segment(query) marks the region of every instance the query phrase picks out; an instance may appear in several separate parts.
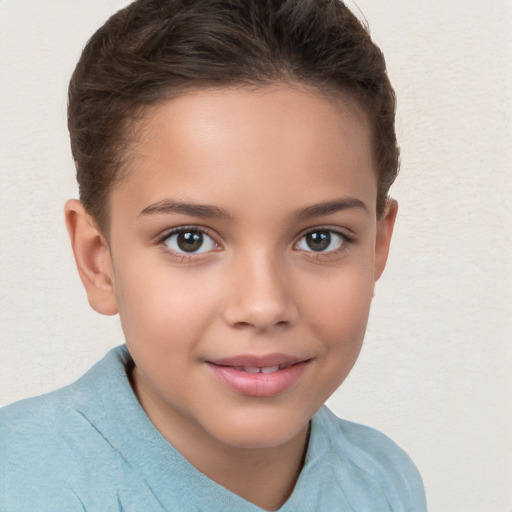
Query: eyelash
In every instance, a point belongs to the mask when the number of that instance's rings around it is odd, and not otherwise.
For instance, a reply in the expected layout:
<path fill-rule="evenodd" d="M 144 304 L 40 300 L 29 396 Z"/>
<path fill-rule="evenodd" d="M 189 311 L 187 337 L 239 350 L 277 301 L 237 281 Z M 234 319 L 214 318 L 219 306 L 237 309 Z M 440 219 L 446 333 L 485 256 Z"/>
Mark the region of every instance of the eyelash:
<path fill-rule="evenodd" d="M 180 226 L 167 232 L 157 240 L 157 245 L 162 245 L 167 253 L 181 262 L 185 262 L 200 258 L 209 253 L 218 251 L 222 248 L 210 231 L 200 226 Z M 354 243 L 354 239 L 346 234 L 335 229 L 321 226 L 310 229 L 302 233 L 294 244 L 294 248 L 307 256 L 316 260 L 327 260 L 338 256 L 347 250 Z M 209 238 L 214 247 L 211 249 L 200 251 L 181 252 L 170 247 L 169 242 L 173 236 L 188 233 L 195 233 Z M 339 238 L 340 247 L 329 251 L 316 251 L 312 249 L 301 249 L 299 245 L 307 236 L 319 233 L 328 233 L 332 243 L 332 235 Z"/>
<path fill-rule="evenodd" d="M 199 226 L 181 226 L 168 231 L 161 237 L 157 241 L 157 245 L 163 246 L 166 252 L 173 257 L 180 260 L 180 262 L 185 262 L 199 258 L 205 254 L 219 250 L 221 246 L 212 235 L 209 230 Z M 214 246 L 214 248 L 207 251 L 193 252 L 180 252 L 169 246 L 169 242 L 172 238 L 174 236 L 188 233 L 197 233 L 209 238 Z"/>
<path fill-rule="evenodd" d="M 346 251 L 347 251 L 350 245 L 354 243 L 354 239 L 346 234 L 336 229 L 320 226 L 306 231 L 301 234 L 298 240 L 294 245 L 299 250 L 308 257 L 317 260 L 323 260 L 325 261 L 339 256 Z M 329 233 L 329 246 L 332 241 L 333 235 L 339 239 L 340 247 L 326 251 L 316 251 L 310 248 L 310 250 L 299 248 L 299 244 L 310 235 L 318 234 L 321 233 Z"/>

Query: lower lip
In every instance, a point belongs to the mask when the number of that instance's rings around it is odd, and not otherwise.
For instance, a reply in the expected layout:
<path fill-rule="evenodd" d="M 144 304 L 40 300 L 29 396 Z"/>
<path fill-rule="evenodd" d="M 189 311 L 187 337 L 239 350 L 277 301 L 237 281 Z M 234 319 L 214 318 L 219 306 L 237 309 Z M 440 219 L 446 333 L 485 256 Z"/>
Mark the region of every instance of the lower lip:
<path fill-rule="evenodd" d="M 305 361 L 293 365 L 284 369 L 269 373 L 251 373 L 228 366 L 221 366 L 210 363 L 206 363 L 209 369 L 218 380 L 229 388 L 241 394 L 259 397 L 268 397 L 277 395 L 285 391 L 294 385 L 301 377 L 308 363 L 309 362 Z"/>

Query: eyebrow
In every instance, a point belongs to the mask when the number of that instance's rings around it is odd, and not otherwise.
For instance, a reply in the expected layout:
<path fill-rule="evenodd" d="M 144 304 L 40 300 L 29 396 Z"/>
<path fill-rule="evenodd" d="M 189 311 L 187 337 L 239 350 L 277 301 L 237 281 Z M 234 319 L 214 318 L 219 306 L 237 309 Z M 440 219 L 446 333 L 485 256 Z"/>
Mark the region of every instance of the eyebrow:
<path fill-rule="evenodd" d="M 208 218 L 231 219 L 232 217 L 227 211 L 212 205 L 183 202 L 171 200 L 162 200 L 143 209 L 139 215 L 142 216 L 160 214 L 180 213 L 189 216 L 200 218 Z M 343 198 L 319 203 L 300 209 L 296 212 L 296 216 L 301 219 L 309 219 L 314 217 L 332 214 L 341 211 L 349 209 L 360 209 L 369 214 L 367 206 L 360 200 L 356 198 Z"/>
<path fill-rule="evenodd" d="M 351 209 L 360 209 L 369 214 L 369 208 L 360 200 L 356 198 L 343 198 L 315 204 L 298 210 L 297 215 L 300 219 L 309 219 L 314 217 L 332 214 L 341 211 Z"/>
<path fill-rule="evenodd" d="M 210 205 L 175 201 L 171 200 L 164 200 L 148 206 L 142 210 L 139 216 L 162 214 L 178 213 L 194 217 L 203 218 L 211 218 L 230 219 L 231 215 L 226 211 L 218 207 Z"/>

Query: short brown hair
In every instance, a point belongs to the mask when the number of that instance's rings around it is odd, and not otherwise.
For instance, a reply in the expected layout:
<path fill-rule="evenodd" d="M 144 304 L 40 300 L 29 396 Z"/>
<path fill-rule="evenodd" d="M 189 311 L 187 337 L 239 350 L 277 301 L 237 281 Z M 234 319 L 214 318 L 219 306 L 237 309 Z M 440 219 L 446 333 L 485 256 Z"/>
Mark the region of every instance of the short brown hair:
<path fill-rule="evenodd" d="M 372 141 L 378 182 L 377 215 L 384 211 L 389 190 L 398 172 L 399 154 L 394 127 L 395 96 L 387 75 L 384 57 L 363 25 L 340 0 L 137 0 L 115 14 L 94 34 L 85 47 L 71 80 L 69 89 L 68 124 L 81 201 L 103 229 L 108 225 L 108 195 L 120 175 L 124 150 L 129 143 L 131 122 L 148 107 L 168 99 L 189 88 L 249 84 L 254 85 L 291 81 L 314 87 L 321 92 L 333 95 L 340 92 L 354 99 L 364 109 L 372 129 Z"/>

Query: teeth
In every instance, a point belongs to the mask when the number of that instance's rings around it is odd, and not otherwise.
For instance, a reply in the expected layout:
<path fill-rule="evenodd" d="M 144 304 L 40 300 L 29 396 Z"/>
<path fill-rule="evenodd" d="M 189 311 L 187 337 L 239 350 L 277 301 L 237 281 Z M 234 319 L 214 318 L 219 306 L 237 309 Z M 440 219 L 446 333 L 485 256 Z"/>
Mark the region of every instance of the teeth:
<path fill-rule="evenodd" d="M 267 367 L 246 367 L 240 368 L 244 371 L 250 373 L 272 373 L 278 371 L 279 369 L 283 369 L 281 367 L 286 365 L 275 365 L 277 366 Z"/>
<path fill-rule="evenodd" d="M 275 372 L 279 370 L 279 365 L 275 365 L 277 366 L 267 367 L 265 367 L 261 368 L 261 373 L 270 373 Z"/>
<path fill-rule="evenodd" d="M 258 373 L 262 370 L 260 368 L 256 367 L 243 367 L 244 371 L 250 373 Z"/>

